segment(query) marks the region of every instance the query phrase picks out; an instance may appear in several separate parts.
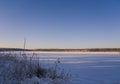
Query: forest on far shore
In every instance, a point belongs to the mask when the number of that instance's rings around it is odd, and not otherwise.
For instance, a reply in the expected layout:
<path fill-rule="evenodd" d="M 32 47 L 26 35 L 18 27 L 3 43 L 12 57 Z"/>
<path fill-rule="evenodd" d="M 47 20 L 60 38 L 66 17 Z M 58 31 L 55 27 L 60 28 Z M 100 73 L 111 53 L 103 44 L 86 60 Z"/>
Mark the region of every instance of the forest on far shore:
<path fill-rule="evenodd" d="M 15 48 L 0 48 L 0 51 L 41 51 L 54 52 L 120 52 L 120 48 L 96 48 L 82 49 L 51 49 L 53 48 L 49 49 L 29 49 Z"/>

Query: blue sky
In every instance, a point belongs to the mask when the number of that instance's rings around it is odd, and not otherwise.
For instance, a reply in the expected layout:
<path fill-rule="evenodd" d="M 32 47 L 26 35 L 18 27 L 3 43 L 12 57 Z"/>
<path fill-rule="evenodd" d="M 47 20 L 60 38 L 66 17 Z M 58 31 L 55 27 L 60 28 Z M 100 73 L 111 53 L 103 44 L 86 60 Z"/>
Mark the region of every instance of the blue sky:
<path fill-rule="evenodd" d="M 0 47 L 13 47 L 22 48 L 23 46 L 23 42 L 24 36 L 27 40 L 26 48 L 30 48 L 120 48 L 120 0 L 0 0 Z"/>

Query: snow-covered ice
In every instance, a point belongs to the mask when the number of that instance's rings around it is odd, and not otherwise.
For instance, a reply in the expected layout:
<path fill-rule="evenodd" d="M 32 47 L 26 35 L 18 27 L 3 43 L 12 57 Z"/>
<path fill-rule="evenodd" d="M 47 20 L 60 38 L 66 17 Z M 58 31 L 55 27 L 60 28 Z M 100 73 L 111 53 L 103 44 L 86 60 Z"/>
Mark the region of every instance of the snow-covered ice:
<path fill-rule="evenodd" d="M 120 83 L 120 53 L 116 52 L 101 52 L 103 53 L 97 52 L 86 52 L 88 53 L 80 52 L 76 53 L 68 52 L 61 52 L 63 53 L 57 52 L 34 52 L 37 57 L 38 55 L 41 65 L 47 67 L 54 65 L 55 61 L 57 61 L 59 57 L 60 62 L 59 67 L 64 69 L 66 73 L 71 74 L 71 76 L 68 84 L 115 84 Z M 27 81 L 29 80 L 33 81 L 31 83 L 35 80 L 43 82 L 41 83 L 44 84 L 48 84 L 49 80 L 48 82 L 34 77 L 35 78 L 29 79 L 27 79 L 23 81 L 23 84 Z M 32 52 L 26 52 L 31 56 L 32 56 Z"/>
<path fill-rule="evenodd" d="M 55 60 L 57 60 L 59 58 L 61 63 L 60 66 L 61 67 L 65 69 L 65 71 L 71 74 L 71 78 L 70 80 L 71 84 L 111 84 L 120 83 L 120 54 L 116 52 L 104 52 L 106 53 L 102 52 L 103 53 L 98 52 L 97 54 L 97 52 L 93 53 L 95 52 L 88 53 L 90 52 L 86 53 L 56 53 L 57 52 L 53 53 L 44 53 L 46 52 L 42 53 L 43 52 L 39 53 L 38 54 L 39 58 L 40 56 L 41 63 L 48 64 L 53 64 Z"/>

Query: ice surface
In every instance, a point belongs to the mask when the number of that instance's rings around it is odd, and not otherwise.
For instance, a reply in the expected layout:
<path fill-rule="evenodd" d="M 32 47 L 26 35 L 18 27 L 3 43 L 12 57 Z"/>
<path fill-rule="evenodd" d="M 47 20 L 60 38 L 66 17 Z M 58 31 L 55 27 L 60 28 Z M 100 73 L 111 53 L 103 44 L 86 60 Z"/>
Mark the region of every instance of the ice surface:
<path fill-rule="evenodd" d="M 43 65 L 41 66 L 45 66 L 45 67 L 53 65 L 58 59 L 59 57 L 60 62 L 59 67 L 65 69 L 65 72 L 71 74 L 70 81 L 70 83 L 68 84 L 115 84 L 120 83 L 120 53 L 116 52 L 85 52 L 87 53 L 83 52 L 60 52 L 34 52 L 35 56 L 39 57 L 40 63 Z M 28 56 L 33 56 L 33 52 L 25 52 L 30 55 Z M 46 84 L 48 84 L 44 82 L 44 81 L 42 82 Z M 35 80 L 38 80 L 36 77 Z M 26 81 L 29 80 L 28 78 Z M 18 51 L 17 53 L 19 53 Z"/>
<path fill-rule="evenodd" d="M 120 54 L 115 52 L 110 53 L 108 52 L 104 52 L 106 53 L 102 52 L 102 53 L 98 52 L 97 54 L 97 52 L 93 53 L 95 52 L 89 53 L 55 53 L 57 52 L 53 53 L 47 53 L 43 52 L 45 53 L 39 52 L 41 53 L 37 53 L 40 57 L 41 63 L 51 64 L 55 62 L 54 61 L 58 59 L 59 58 L 61 62 L 60 67 L 64 68 L 66 71 L 67 72 L 71 74 L 72 75 L 71 78 L 71 84 L 112 84 L 119 83 L 120 81 Z"/>

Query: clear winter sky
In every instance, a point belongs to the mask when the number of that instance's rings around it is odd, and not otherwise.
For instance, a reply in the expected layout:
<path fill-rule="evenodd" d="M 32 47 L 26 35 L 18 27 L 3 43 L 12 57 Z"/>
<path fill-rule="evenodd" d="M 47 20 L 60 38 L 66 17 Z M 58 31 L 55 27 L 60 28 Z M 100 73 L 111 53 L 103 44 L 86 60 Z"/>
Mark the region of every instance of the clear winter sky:
<path fill-rule="evenodd" d="M 120 0 L 0 0 L 0 47 L 15 47 L 22 48 L 23 46 L 23 42 L 24 36 L 27 40 L 26 48 L 30 48 L 120 48 Z"/>

